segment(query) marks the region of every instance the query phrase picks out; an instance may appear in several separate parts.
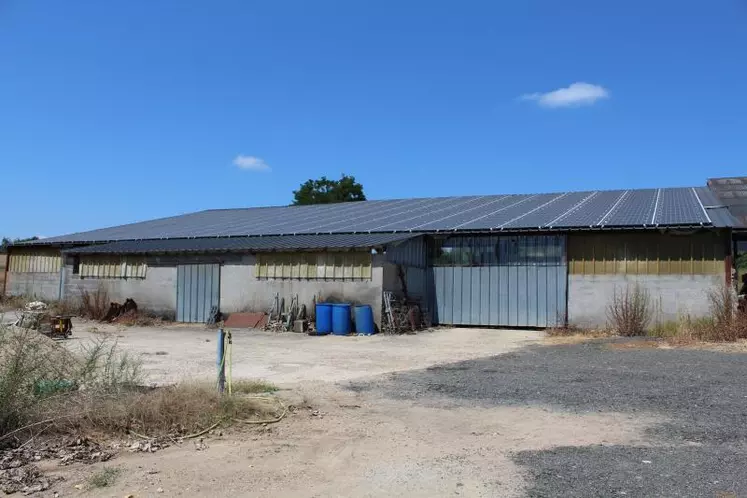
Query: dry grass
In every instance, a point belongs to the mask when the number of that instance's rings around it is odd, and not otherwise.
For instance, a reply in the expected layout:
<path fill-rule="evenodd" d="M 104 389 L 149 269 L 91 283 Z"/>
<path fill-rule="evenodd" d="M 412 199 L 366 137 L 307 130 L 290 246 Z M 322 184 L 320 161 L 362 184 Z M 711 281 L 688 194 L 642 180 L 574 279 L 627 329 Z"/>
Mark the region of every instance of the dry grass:
<path fill-rule="evenodd" d="M 118 350 L 116 343 L 105 337 L 95 339 L 83 346 L 81 354 L 75 355 L 54 341 L 33 331 L 0 326 L 0 447 L 19 444 L 41 429 L 48 438 L 76 434 L 93 435 L 104 438 L 135 433 L 152 437 L 180 437 L 204 431 L 218 424 L 240 420 L 277 419 L 283 406 L 271 396 L 248 395 L 251 393 L 267 393 L 276 390 L 274 385 L 261 381 L 243 380 L 234 384 L 234 396 L 222 395 L 213 384 L 183 384 L 160 388 L 143 387 L 144 380 L 140 368 L 140 361 Z"/>
<path fill-rule="evenodd" d="M 279 389 L 274 384 L 261 380 L 242 379 L 232 382 L 232 393 L 250 394 L 269 393 L 277 391 Z"/>
<path fill-rule="evenodd" d="M 616 350 L 628 350 L 651 349 L 662 347 L 661 341 L 651 340 L 640 340 L 636 339 L 623 342 L 616 342 L 610 343 L 606 345 L 607 349 Z"/>
<path fill-rule="evenodd" d="M 79 302 L 71 299 L 64 299 L 64 300 L 49 302 L 48 304 L 51 314 L 56 315 L 63 315 L 74 316 L 80 314 L 81 307 Z"/>
<path fill-rule="evenodd" d="M 747 313 L 737 310 L 735 295 L 730 287 L 724 286 L 709 292 L 708 297 L 710 311 L 708 316 L 696 318 L 684 315 L 673 321 L 664 322 L 655 324 L 646 334 L 650 336 L 662 338 L 672 345 L 682 346 L 697 343 L 709 343 L 736 342 L 747 338 Z"/>
<path fill-rule="evenodd" d="M 608 305 L 607 312 L 608 321 L 618 335 L 629 337 L 634 336 L 644 336 L 653 316 L 650 298 L 647 290 L 638 284 L 628 286 L 622 291 L 615 290 L 611 303 Z"/>
<path fill-rule="evenodd" d="M 26 296 L 0 296 L 0 312 L 9 311 L 13 311 L 21 309 L 25 306 L 27 302 L 34 300 Z"/>
<path fill-rule="evenodd" d="M 99 471 L 96 472 L 89 477 L 88 482 L 89 488 L 102 488 L 112 486 L 115 482 L 121 472 L 121 469 L 114 467 L 105 467 Z"/>
<path fill-rule="evenodd" d="M 111 321 L 113 323 L 126 326 L 153 327 L 163 326 L 173 321 L 173 317 L 166 316 L 162 313 L 157 313 L 146 310 L 142 310 L 138 309 L 129 311 Z"/>
<path fill-rule="evenodd" d="M 180 437 L 201 432 L 219 422 L 229 422 L 235 419 L 256 419 L 274 415 L 278 405 L 271 400 L 264 400 L 241 395 L 228 396 L 220 394 L 214 385 L 191 383 L 139 391 L 132 391 L 115 396 L 91 397 L 81 394 L 73 400 L 79 405 L 75 408 L 81 412 L 82 416 L 66 420 L 65 425 L 71 430 L 82 430 L 87 433 L 97 433 L 125 435 L 131 433 L 155 438 L 162 437 Z"/>
<path fill-rule="evenodd" d="M 607 329 L 586 329 L 573 325 L 568 325 L 564 327 L 555 327 L 546 329 L 546 335 L 545 342 L 553 345 L 566 344 L 575 344 L 585 342 L 594 339 L 612 336 L 612 332 Z"/>
<path fill-rule="evenodd" d="M 108 291 L 105 286 L 100 284 L 94 291 L 90 291 L 81 286 L 79 289 L 79 297 L 80 303 L 79 312 L 80 316 L 91 319 L 98 320 L 102 320 L 106 315 L 110 308 L 110 304 Z"/>

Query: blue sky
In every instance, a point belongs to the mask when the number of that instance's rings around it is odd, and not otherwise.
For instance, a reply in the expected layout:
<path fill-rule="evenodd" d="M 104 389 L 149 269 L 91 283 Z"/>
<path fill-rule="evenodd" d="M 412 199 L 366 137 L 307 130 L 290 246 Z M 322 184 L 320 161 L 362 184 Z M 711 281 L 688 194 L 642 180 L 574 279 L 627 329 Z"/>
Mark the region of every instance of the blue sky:
<path fill-rule="evenodd" d="M 692 185 L 702 185 L 708 176 L 744 175 L 747 152 L 747 2 L 741 1 L 466 1 L 221 1 L 147 0 L 55 2 L 0 0 L 0 164 L 2 168 L 4 212 L 0 236 L 53 235 L 216 207 L 238 207 L 290 203 L 292 190 L 307 178 L 352 173 L 363 183 L 368 198 L 383 198 Z"/>

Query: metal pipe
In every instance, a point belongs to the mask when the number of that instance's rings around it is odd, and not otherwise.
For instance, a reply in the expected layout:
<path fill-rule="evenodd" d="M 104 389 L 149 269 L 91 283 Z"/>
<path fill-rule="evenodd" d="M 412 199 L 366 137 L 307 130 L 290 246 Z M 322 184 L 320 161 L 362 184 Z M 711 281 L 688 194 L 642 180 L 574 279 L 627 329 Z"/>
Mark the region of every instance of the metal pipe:
<path fill-rule="evenodd" d="M 220 393 L 223 393 L 225 388 L 225 355 L 224 357 L 225 350 L 224 346 L 225 336 L 225 332 L 221 327 L 218 331 L 217 344 L 217 356 L 218 384 L 218 389 Z"/>
<path fill-rule="evenodd" d="M 9 269 L 10 261 L 10 247 L 7 248 L 5 267 L 4 272 L 3 288 L 2 295 L 3 296 L 5 296 L 7 287 Z"/>

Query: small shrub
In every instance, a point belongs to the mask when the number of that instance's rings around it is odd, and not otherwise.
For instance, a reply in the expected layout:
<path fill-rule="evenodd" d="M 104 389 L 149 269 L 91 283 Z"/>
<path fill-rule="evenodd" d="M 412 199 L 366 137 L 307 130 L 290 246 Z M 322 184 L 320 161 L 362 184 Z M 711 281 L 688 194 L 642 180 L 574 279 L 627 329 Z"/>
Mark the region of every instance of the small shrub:
<path fill-rule="evenodd" d="M 108 392 L 132 388 L 143 383 L 142 362 L 125 351 L 118 351 L 116 341 L 112 341 L 107 337 L 100 337 L 91 340 L 89 343 L 82 345 L 82 357 L 75 378 L 78 383 L 87 389 Z"/>
<path fill-rule="evenodd" d="M 90 488 L 102 488 L 112 486 L 121 472 L 121 468 L 105 467 L 99 471 L 96 472 L 89 477 L 88 482 Z"/>
<path fill-rule="evenodd" d="M 73 299 L 64 299 L 62 300 L 48 303 L 51 313 L 55 315 L 76 315 L 80 314 L 80 303 Z"/>
<path fill-rule="evenodd" d="M 103 284 L 99 284 L 95 291 L 90 291 L 82 286 L 79 287 L 80 309 L 80 316 L 95 320 L 102 320 L 106 315 L 109 310 L 110 306 L 108 291 Z"/>
<path fill-rule="evenodd" d="M 747 338 L 747 312 L 738 309 L 736 296 L 733 290 L 730 286 L 725 285 L 712 290 L 708 294 L 710 313 L 712 320 L 712 326 L 705 330 L 699 340 L 717 342 L 734 342 L 738 340 Z"/>
<path fill-rule="evenodd" d="M 13 329 L 7 326 L 0 326 L 0 436 L 29 422 L 32 417 L 38 399 L 34 392 L 43 381 L 53 382 L 72 377 L 75 369 L 73 355 L 57 343 L 35 331 L 27 329 Z"/>
<path fill-rule="evenodd" d="M 83 347 L 83 355 L 75 355 L 53 340 L 35 331 L 1 326 L 0 331 L 0 446 L 8 443 L 2 437 L 30 424 L 49 419 L 56 421 L 59 417 L 74 419 L 81 411 L 77 401 L 71 401 L 83 390 L 87 396 L 108 396 L 130 389 L 142 382 L 139 361 L 116 349 L 116 344 L 104 339 L 95 340 Z"/>
<path fill-rule="evenodd" d="M 618 334 L 622 336 L 640 336 L 645 335 L 648 326 L 652 318 L 652 309 L 648 292 L 638 284 L 626 287 L 624 291 L 620 292 L 616 289 L 613 295 L 612 301 L 607 308 L 607 316 L 611 325 Z"/>
<path fill-rule="evenodd" d="M 727 328 L 734 322 L 736 313 L 736 297 L 732 289 L 726 285 L 722 285 L 716 289 L 712 289 L 708 292 L 708 296 L 710 316 L 712 317 L 716 326 Z"/>

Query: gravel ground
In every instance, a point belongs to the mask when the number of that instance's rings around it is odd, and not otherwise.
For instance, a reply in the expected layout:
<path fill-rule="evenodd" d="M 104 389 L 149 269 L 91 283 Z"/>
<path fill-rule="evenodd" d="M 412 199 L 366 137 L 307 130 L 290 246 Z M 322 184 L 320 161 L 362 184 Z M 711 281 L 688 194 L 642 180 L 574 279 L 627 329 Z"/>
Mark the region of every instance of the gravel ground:
<path fill-rule="evenodd" d="M 422 405 L 436 407 L 492 407 L 504 405 L 537 406 L 574 413 L 618 412 L 658 418 L 661 422 L 648 429 L 646 444 L 560 447 L 514 453 L 514 461 L 524 467 L 529 482 L 528 495 L 536 496 L 747 496 L 747 392 L 747 355 L 743 354 L 686 349 L 665 349 L 646 347 L 621 347 L 631 342 L 623 340 L 599 340 L 587 343 L 551 346 L 534 346 L 495 357 L 467 361 L 348 383 L 349 388 L 359 393 L 377 391 L 390 398 L 415 400 Z"/>

